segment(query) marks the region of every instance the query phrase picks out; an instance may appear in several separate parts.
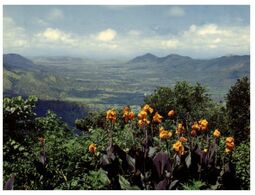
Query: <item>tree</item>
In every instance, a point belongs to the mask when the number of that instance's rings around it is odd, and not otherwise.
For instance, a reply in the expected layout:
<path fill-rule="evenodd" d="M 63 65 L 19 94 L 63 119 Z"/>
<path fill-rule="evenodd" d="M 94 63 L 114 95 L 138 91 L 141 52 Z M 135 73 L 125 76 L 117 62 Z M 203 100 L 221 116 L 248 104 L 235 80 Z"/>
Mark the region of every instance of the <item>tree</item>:
<path fill-rule="evenodd" d="M 197 120 L 203 117 L 207 117 L 209 109 L 213 102 L 212 101 L 207 93 L 205 88 L 198 83 L 196 85 L 192 85 L 187 82 L 183 81 L 184 82 L 177 82 L 174 88 L 164 87 L 157 89 L 154 93 L 144 99 L 145 103 L 149 104 L 160 113 L 163 117 L 167 117 L 168 112 L 171 110 L 175 110 L 177 114 L 179 119 L 186 118 L 188 113 L 193 120 Z"/>
<path fill-rule="evenodd" d="M 4 143 L 7 139 L 8 141 L 9 136 L 17 140 L 23 140 L 25 136 L 32 132 L 29 130 L 33 129 L 34 125 L 34 120 L 36 115 L 33 111 L 37 98 L 33 96 L 31 96 L 27 99 L 25 100 L 20 96 L 12 98 L 4 98 L 3 103 L 3 113 L 4 129 L 4 134 L 3 132 L 4 138 Z"/>
<path fill-rule="evenodd" d="M 237 145 L 238 144 L 243 141 L 248 140 L 249 140 L 250 136 L 250 83 L 248 77 L 244 77 L 242 78 L 237 80 L 237 81 L 234 86 L 231 87 L 227 95 L 226 102 L 227 111 L 229 116 L 229 119 L 230 127 L 234 136 L 236 140 Z"/>

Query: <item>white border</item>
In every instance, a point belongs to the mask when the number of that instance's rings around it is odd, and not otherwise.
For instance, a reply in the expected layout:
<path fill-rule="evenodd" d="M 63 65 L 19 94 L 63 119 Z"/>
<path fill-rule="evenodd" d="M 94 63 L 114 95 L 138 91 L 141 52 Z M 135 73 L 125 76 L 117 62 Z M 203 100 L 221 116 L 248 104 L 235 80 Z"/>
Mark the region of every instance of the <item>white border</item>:
<path fill-rule="evenodd" d="M 0 23 L 1 27 L 1 35 L 0 40 L 1 46 L 1 54 L 3 54 L 3 5 L 250 5 L 250 11 L 251 15 L 250 20 L 250 40 L 251 70 L 250 74 L 251 82 L 251 191 L 239 191 L 235 192 L 231 191 L 217 191 L 216 193 L 226 193 L 237 194 L 241 193 L 250 194 L 255 192 L 254 188 L 255 184 L 254 172 L 254 164 L 253 166 L 255 156 L 254 149 L 254 130 L 255 126 L 254 119 L 254 95 L 255 91 L 254 80 L 254 56 L 255 52 L 254 39 L 255 33 L 254 31 L 255 27 L 254 20 L 255 16 L 254 12 L 255 6 L 253 0 L 181 0 L 183 1 L 177 0 L 121 0 L 62 0 L 2 0 L 1 3 L 0 13 L 1 17 Z M 1 174 L 0 179 L 1 187 L 0 191 L 2 191 L 3 184 L 2 181 L 2 144 L 2 110 L 3 80 L 2 65 L 0 69 L 1 73 L 0 79 L 1 87 L 0 106 L 1 130 L 0 149 L 1 153 L 0 158 L 0 172 Z M 205 192 L 210 194 L 211 193 L 215 193 L 214 191 L 160 191 L 160 193 L 179 193 L 183 194 L 187 193 L 192 194 L 201 194 Z M 74 192 L 80 194 L 89 193 L 105 193 L 119 193 L 119 191 L 76 191 Z M 121 191 L 121 193 L 143 193 L 150 194 L 159 193 L 156 191 L 134 191 Z M 45 193 L 45 191 L 25 191 L 28 193 Z M 72 193 L 72 191 L 57 191 L 59 192 L 54 191 L 54 193 Z M 19 191 L 10 192 L 4 191 L 0 193 L 19 193 Z M 1 58 L 0 63 L 3 64 L 2 57 Z M 53 191 L 47 191 L 47 193 L 53 193 Z"/>

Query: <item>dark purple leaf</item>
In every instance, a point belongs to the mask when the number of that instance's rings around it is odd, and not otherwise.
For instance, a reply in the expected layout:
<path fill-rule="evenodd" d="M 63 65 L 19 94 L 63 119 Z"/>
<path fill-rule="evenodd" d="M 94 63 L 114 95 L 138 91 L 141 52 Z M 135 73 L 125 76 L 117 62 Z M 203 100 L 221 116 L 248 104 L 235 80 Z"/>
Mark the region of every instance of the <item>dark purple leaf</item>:
<path fill-rule="evenodd" d="M 169 182 L 167 178 L 165 178 L 165 179 L 161 181 L 157 184 L 155 186 L 155 190 L 167 190 L 169 187 Z"/>
<path fill-rule="evenodd" d="M 235 169 L 234 165 L 230 162 L 229 162 L 224 165 L 224 173 L 222 177 L 223 186 L 225 190 L 239 190 L 240 188 L 239 182 L 237 181 L 236 176 Z"/>
<path fill-rule="evenodd" d="M 169 187 L 169 191 L 170 190 L 174 189 L 179 182 L 179 180 L 175 180 L 171 182 Z"/>
<path fill-rule="evenodd" d="M 45 152 L 41 151 L 39 157 L 39 161 L 44 165 L 46 165 L 46 159 L 47 161 L 46 156 Z"/>
<path fill-rule="evenodd" d="M 4 187 L 4 190 L 13 190 L 14 181 L 15 179 L 15 175 L 13 175 L 6 183 Z"/>
<path fill-rule="evenodd" d="M 163 178 L 164 174 L 167 169 L 168 172 L 172 172 L 171 171 L 172 164 L 170 159 L 168 155 L 169 154 L 167 154 L 163 152 L 158 152 L 160 153 L 157 153 L 153 160 L 153 164 L 155 168 L 156 172 L 157 179 L 158 178 Z"/>

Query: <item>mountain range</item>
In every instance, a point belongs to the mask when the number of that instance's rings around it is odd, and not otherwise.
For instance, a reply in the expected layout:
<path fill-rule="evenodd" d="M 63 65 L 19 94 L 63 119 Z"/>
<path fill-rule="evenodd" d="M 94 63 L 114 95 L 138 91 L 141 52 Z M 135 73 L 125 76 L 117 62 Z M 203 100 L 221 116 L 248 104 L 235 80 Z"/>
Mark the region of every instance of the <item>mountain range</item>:
<path fill-rule="evenodd" d="M 74 102 L 88 106 L 94 109 L 98 109 L 108 107 L 112 105 L 140 105 L 143 101 L 144 96 L 153 92 L 157 87 L 164 86 L 174 86 L 176 81 L 186 80 L 192 83 L 199 82 L 207 88 L 210 95 L 217 101 L 224 101 L 224 97 L 231 86 L 235 83 L 238 78 L 245 76 L 250 76 L 250 55 L 236 55 L 226 56 L 210 59 L 194 59 L 190 57 L 173 54 L 161 57 L 148 53 L 144 55 L 136 57 L 126 62 L 125 61 L 109 60 L 105 61 L 101 60 L 93 60 L 86 58 L 75 58 L 67 56 L 49 57 L 39 57 L 27 58 L 18 54 L 4 54 L 3 59 L 4 96 L 10 96 L 23 95 L 21 96 L 36 95 L 41 99 L 50 101 L 54 100 Z"/>

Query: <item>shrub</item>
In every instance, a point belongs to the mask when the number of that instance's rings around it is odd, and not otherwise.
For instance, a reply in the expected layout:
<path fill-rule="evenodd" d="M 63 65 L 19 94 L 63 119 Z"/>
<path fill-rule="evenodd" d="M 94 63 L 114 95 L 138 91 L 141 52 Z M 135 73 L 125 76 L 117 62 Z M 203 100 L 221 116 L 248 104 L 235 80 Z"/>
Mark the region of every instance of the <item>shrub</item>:
<path fill-rule="evenodd" d="M 181 82 L 177 82 L 174 88 L 162 87 L 154 91 L 154 93 L 146 97 L 144 101 L 145 103 L 150 105 L 161 114 L 164 118 L 168 118 L 168 112 L 171 110 L 175 110 L 177 114 L 176 119 L 185 123 L 187 122 L 196 121 L 200 120 L 202 118 L 206 118 L 211 121 L 210 126 L 212 129 L 216 128 L 220 128 L 225 132 L 228 128 L 226 114 L 224 107 L 222 105 L 218 105 L 214 103 L 207 93 L 206 89 L 198 83 L 193 85 L 187 82 L 183 81 Z"/>
<path fill-rule="evenodd" d="M 22 141 L 23 137 L 28 135 L 30 133 L 34 133 L 30 130 L 35 128 L 34 127 L 34 120 L 36 115 L 33 111 L 37 98 L 33 96 L 31 96 L 26 100 L 25 100 L 20 96 L 12 98 L 4 98 L 3 103 L 3 118 L 4 124 L 3 128 L 4 142 L 9 140 L 10 136 L 13 139 L 17 140 Z"/>
<path fill-rule="evenodd" d="M 242 189 L 247 190 L 251 189 L 250 188 L 250 143 L 248 142 L 244 142 L 246 143 L 242 143 L 238 146 L 237 146 L 233 155 L 233 161 L 236 165 L 236 170 L 237 176 L 241 183 Z"/>
<path fill-rule="evenodd" d="M 238 79 L 234 86 L 232 86 L 227 95 L 226 102 L 227 111 L 228 111 L 230 127 L 236 139 L 237 144 L 238 144 L 243 141 L 249 140 L 250 136 L 250 86 L 249 79 L 246 77 L 241 78 L 243 79 Z"/>

